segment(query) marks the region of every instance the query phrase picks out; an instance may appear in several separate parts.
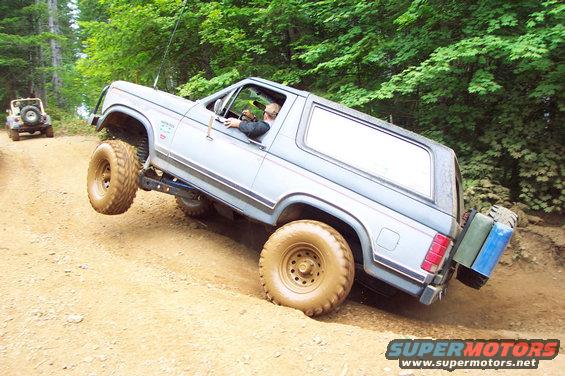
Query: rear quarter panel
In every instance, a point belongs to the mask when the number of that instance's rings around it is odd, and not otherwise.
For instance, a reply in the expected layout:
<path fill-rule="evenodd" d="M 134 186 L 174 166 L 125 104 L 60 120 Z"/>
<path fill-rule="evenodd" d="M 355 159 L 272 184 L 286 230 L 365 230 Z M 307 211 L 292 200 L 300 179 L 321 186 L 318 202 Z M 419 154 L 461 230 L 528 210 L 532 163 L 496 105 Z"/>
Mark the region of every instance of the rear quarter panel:
<path fill-rule="evenodd" d="M 317 202 L 358 222 L 355 227 L 366 233 L 366 241 L 362 239 L 363 263 L 366 272 L 414 295 L 420 295 L 424 285 L 432 281 L 433 275 L 419 268 L 437 231 L 449 235 L 452 231 L 454 219 L 451 215 L 433 207 L 432 203 L 409 195 L 350 171 L 300 147 L 300 134 L 298 125 L 304 122 L 303 108 L 307 107 L 307 99 L 299 98 L 265 158 L 252 189 L 267 202 L 272 202 L 271 208 L 259 203 L 250 203 L 251 209 L 257 212 L 255 216 L 266 222 L 275 223 L 282 207 L 291 202 Z"/>

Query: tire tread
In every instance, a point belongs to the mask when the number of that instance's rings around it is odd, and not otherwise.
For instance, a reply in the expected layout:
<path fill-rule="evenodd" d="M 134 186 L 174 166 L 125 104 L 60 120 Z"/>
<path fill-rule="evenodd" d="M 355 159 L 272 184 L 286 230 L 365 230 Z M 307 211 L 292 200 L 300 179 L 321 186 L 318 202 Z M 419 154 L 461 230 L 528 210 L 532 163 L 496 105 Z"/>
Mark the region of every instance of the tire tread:
<path fill-rule="evenodd" d="M 297 224 L 305 224 L 317 226 L 327 232 L 332 239 L 337 243 L 343 252 L 341 252 L 342 258 L 339 262 L 340 269 L 339 284 L 334 293 L 324 302 L 304 310 L 304 313 L 309 316 L 316 316 L 330 312 L 343 302 L 347 296 L 353 284 L 355 270 L 353 256 L 350 247 L 340 233 L 332 227 L 322 222 L 311 220 L 298 220 L 287 224 L 277 229 L 264 246 L 259 263 L 260 266 L 259 271 L 261 283 L 264 289 L 268 300 L 280 306 L 281 302 L 276 299 L 272 293 L 268 290 L 262 265 L 265 257 L 264 253 L 266 249 L 277 249 L 277 242 L 271 240 L 280 238 L 287 232 L 291 233 L 295 231 L 293 226 Z"/>
<path fill-rule="evenodd" d="M 112 172 L 112 177 L 111 184 L 117 187 L 104 206 L 100 207 L 89 195 L 89 199 L 91 204 L 95 210 L 103 214 L 114 215 L 125 213 L 131 206 L 136 195 L 138 187 L 138 172 L 140 167 L 135 150 L 132 146 L 120 140 L 110 140 L 100 144 L 99 147 L 105 143 L 109 145 L 111 148 L 116 160 L 116 170 Z"/>

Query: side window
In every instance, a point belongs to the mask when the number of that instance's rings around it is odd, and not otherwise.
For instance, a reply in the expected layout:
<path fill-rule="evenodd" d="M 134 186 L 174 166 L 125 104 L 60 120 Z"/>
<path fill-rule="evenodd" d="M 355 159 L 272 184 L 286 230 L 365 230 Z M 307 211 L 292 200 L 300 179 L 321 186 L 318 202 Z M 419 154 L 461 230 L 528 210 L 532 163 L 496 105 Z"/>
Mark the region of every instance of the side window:
<path fill-rule="evenodd" d="M 266 87 L 252 84 L 248 84 L 236 89 L 220 98 L 222 101 L 222 107 L 221 116 L 225 118 L 233 118 L 245 121 L 264 121 L 271 125 L 276 122 L 276 117 L 286 101 L 286 95 Z M 248 136 L 255 140 L 259 141 L 269 132 L 254 136 Z M 212 111 L 214 106 L 214 100 L 206 104 L 207 109 Z M 276 104 L 276 106 L 268 106 L 271 104 Z"/>
<path fill-rule="evenodd" d="M 257 88 L 253 86 L 245 86 L 239 93 L 236 98 L 229 110 L 232 113 L 238 116 L 245 110 L 249 110 L 257 119 L 261 120 L 263 116 L 263 112 L 265 108 L 270 102 L 268 98 L 264 95 L 262 95 L 261 91 Z"/>
<path fill-rule="evenodd" d="M 280 100 L 274 98 L 267 90 L 254 85 L 246 85 L 239 90 L 237 89 L 228 93 L 221 98 L 222 102 L 222 107 L 221 115 L 226 118 L 231 117 L 236 118 L 240 118 L 244 110 L 248 110 L 260 121 L 263 117 L 263 112 L 268 104 L 272 102 L 279 102 Z M 213 110 L 215 100 L 205 106 L 211 111 Z M 284 98 L 282 102 L 284 103 Z"/>
<path fill-rule="evenodd" d="M 220 114 L 223 116 L 225 112 L 227 107 L 230 103 L 234 95 L 237 91 L 237 89 L 235 89 L 222 96 L 224 97 L 218 98 L 222 100 L 222 104 L 221 108 L 222 110 Z M 215 103 L 215 100 L 211 100 L 206 106 L 207 110 L 213 111 Z"/>
<path fill-rule="evenodd" d="M 317 106 L 315 106 L 311 114 L 305 140 L 307 146 L 323 154 L 373 176 L 381 177 L 394 183 L 431 198 L 431 157 L 427 150 L 417 145 L 395 136 L 352 119 Z"/>

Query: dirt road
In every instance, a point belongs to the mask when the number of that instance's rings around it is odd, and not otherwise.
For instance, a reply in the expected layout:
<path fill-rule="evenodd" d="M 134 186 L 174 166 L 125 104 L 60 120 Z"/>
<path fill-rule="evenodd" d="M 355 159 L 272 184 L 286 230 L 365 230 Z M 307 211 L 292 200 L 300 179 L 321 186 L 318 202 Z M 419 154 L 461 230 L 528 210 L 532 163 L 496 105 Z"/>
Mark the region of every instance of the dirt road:
<path fill-rule="evenodd" d="M 490 283 L 479 292 L 453 281 L 447 299 L 428 308 L 401 294 L 385 301 L 356 286 L 340 310 L 316 321 L 292 309 L 274 306 L 262 298 L 257 269 L 258 253 L 266 236 L 261 227 L 244 221 L 232 222 L 216 217 L 200 222 L 185 218 L 175 206 L 173 197 L 140 191 L 131 209 L 124 215 L 111 217 L 98 214 L 89 206 L 85 186 L 88 159 L 97 142 L 93 137 L 29 138 L 14 144 L 0 131 L 0 363 L 0 375 L 250 375 L 280 374 L 345 375 L 399 375 L 398 363 L 383 358 L 389 340 L 408 337 L 459 338 L 563 338 L 565 305 L 563 290 L 565 279 L 560 267 L 552 264 L 534 265 L 520 263 L 499 267 Z M 563 355 L 554 360 L 542 362 L 537 374 L 560 375 L 565 368 Z M 416 371 L 414 375 L 448 374 L 444 371 Z M 531 375 L 532 371 L 508 371 L 501 374 Z M 483 371 L 459 371 L 454 374 L 487 374 Z M 564 229 L 556 228 L 561 237 Z"/>

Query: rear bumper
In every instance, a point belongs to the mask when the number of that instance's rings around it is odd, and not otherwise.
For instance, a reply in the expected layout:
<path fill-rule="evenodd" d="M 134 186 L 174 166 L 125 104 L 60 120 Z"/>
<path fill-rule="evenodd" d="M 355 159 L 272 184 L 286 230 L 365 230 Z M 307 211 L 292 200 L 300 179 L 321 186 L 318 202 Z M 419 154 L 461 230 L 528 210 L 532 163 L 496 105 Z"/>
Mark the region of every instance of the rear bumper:
<path fill-rule="evenodd" d="M 15 130 L 19 132 L 34 132 L 43 130 L 51 126 L 51 124 L 49 123 L 41 123 L 43 124 L 33 125 L 35 126 L 30 126 L 23 124 L 13 124 L 9 127 L 13 130 Z"/>
<path fill-rule="evenodd" d="M 419 300 L 421 304 L 430 305 L 436 301 L 441 299 L 445 294 L 447 290 L 447 284 L 437 286 L 429 285 L 425 288 Z"/>

